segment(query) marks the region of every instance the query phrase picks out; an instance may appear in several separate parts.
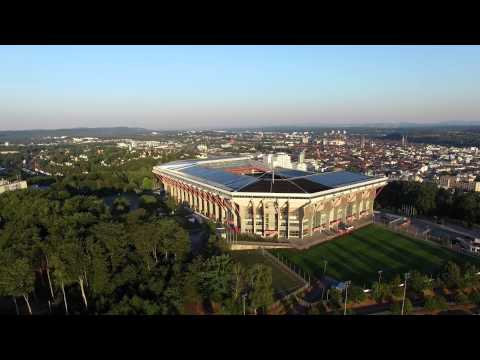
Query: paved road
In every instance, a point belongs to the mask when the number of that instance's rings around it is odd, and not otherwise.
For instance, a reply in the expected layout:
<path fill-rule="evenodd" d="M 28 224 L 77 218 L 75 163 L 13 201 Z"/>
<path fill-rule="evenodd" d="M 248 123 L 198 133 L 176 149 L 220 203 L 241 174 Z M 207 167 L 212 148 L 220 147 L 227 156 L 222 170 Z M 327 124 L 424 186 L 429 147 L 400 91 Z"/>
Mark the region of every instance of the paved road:
<path fill-rule="evenodd" d="M 456 237 L 461 235 L 466 236 L 480 237 L 480 234 L 475 230 L 469 229 L 456 225 L 449 224 L 445 225 L 439 224 L 429 220 L 416 218 L 412 218 L 412 222 L 420 225 L 421 226 L 431 227 L 432 231 L 435 231 L 441 234 L 442 233 L 448 236 L 452 236 Z"/>
<path fill-rule="evenodd" d="M 429 235 L 436 237 L 450 239 L 454 239 L 459 236 L 475 236 L 479 237 L 480 235 L 478 230 L 467 229 L 457 225 L 447 224 L 449 225 L 443 225 L 426 219 L 411 217 L 411 227 L 414 227 L 420 233 L 427 231 L 429 231 Z M 375 222 L 382 222 L 379 214 L 383 212 L 378 212 L 375 217 Z M 399 215 L 389 214 L 397 217 L 401 217 Z"/>
<path fill-rule="evenodd" d="M 193 254 L 198 254 L 201 249 L 208 239 L 209 237 L 208 232 L 207 232 L 203 230 L 194 230 L 189 233 L 192 249 Z"/>
<path fill-rule="evenodd" d="M 444 227 L 443 225 L 417 218 L 411 218 L 411 225 L 416 228 L 419 232 L 423 232 L 429 229 L 429 234 L 436 237 L 443 238 L 447 238 L 452 239 L 465 234 L 463 234 L 451 229 Z"/>
<path fill-rule="evenodd" d="M 208 240 L 209 236 L 208 230 L 204 230 L 204 229 L 200 227 L 197 229 L 191 230 L 189 233 L 192 249 L 193 254 L 196 255 L 200 252 L 201 248 L 205 245 Z M 195 220 L 197 224 L 202 225 L 205 221 L 202 217 L 195 213 L 191 213 Z"/>

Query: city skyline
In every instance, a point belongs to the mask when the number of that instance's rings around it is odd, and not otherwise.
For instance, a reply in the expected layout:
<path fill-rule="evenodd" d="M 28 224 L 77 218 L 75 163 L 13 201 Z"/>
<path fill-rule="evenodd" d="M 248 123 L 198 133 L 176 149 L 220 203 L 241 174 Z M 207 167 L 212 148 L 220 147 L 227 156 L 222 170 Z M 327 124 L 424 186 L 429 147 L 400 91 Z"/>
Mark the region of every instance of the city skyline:
<path fill-rule="evenodd" d="M 12 130 L 126 126 L 160 130 L 288 126 L 334 126 L 407 123 L 428 124 L 447 122 L 463 122 L 478 123 L 480 118 L 480 101 L 476 86 L 480 72 L 480 48 L 476 46 L 0 46 L 0 70 L 2 74 L 0 85 L 0 130 Z"/>

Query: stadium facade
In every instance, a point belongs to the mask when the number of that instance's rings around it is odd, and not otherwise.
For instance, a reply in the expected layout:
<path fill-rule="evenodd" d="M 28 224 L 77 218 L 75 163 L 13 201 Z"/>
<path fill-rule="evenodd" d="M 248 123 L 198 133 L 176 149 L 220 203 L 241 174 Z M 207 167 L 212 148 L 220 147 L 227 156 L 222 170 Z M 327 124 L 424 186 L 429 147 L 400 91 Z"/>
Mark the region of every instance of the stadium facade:
<path fill-rule="evenodd" d="M 237 232 L 256 234 L 265 237 L 275 237 L 291 239 L 303 239 L 324 231 L 337 230 L 340 224 L 354 225 L 373 219 L 373 206 L 375 198 L 383 186 L 387 184 L 387 177 L 370 177 L 362 174 L 345 171 L 318 173 L 281 168 L 269 169 L 263 163 L 255 161 L 248 157 L 230 157 L 213 159 L 176 161 L 153 167 L 153 171 L 158 187 L 163 188 L 169 196 L 178 202 L 185 203 L 195 211 L 219 223 L 225 224 L 228 229 Z"/>

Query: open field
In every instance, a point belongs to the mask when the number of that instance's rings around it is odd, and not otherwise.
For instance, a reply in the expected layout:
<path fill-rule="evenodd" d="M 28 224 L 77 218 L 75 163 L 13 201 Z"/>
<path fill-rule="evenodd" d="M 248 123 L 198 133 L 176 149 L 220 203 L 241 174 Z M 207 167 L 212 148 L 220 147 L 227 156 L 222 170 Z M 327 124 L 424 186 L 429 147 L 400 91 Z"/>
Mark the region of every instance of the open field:
<path fill-rule="evenodd" d="M 263 264 L 272 267 L 272 275 L 273 287 L 277 297 L 285 295 L 290 292 L 304 285 L 299 280 L 270 259 L 262 255 L 259 251 L 253 250 L 248 250 L 244 251 L 233 251 L 229 253 L 235 260 L 247 266 L 251 266 L 255 264 Z"/>
<path fill-rule="evenodd" d="M 359 285 L 369 285 L 378 278 L 378 269 L 383 271 L 383 278 L 388 278 L 407 271 L 416 270 L 429 274 L 439 269 L 443 262 L 451 260 L 461 265 L 468 262 L 480 265 L 480 260 L 464 255 L 455 253 L 447 249 L 436 246 L 427 242 L 410 238 L 387 230 L 374 225 L 369 225 L 350 234 L 303 251 L 297 250 L 278 250 L 272 251 L 288 259 L 300 267 L 318 277 L 322 276 L 324 267 L 324 259 L 328 261 L 326 275 L 339 280 L 350 280 Z"/>

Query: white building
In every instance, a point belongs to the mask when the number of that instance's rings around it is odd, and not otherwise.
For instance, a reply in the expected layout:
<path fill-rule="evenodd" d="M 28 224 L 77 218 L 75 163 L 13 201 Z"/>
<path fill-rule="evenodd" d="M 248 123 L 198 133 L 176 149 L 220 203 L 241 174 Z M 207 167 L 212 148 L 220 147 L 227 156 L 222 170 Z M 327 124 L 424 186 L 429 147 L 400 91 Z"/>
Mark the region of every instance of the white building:
<path fill-rule="evenodd" d="M 197 147 L 196 147 L 198 151 L 203 152 L 207 152 L 208 148 L 207 149 L 207 145 L 203 144 L 199 144 L 201 145 L 197 145 Z"/>
<path fill-rule="evenodd" d="M 267 167 L 272 168 L 279 167 L 292 169 L 293 168 L 290 155 L 289 155 L 285 153 L 279 153 L 275 154 L 268 154 L 263 156 L 263 162 Z"/>
<path fill-rule="evenodd" d="M 307 171 L 307 164 L 302 162 L 300 164 L 300 162 L 295 164 L 295 168 L 296 170 Z"/>
<path fill-rule="evenodd" d="M 25 189 L 27 188 L 27 182 L 25 181 L 21 181 L 11 182 L 4 180 L 0 179 L 0 194 L 8 191 L 12 191 L 16 190 Z"/>
<path fill-rule="evenodd" d="M 299 155 L 299 157 L 298 162 L 300 163 L 304 163 L 305 159 L 305 150 L 303 150 Z"/>

